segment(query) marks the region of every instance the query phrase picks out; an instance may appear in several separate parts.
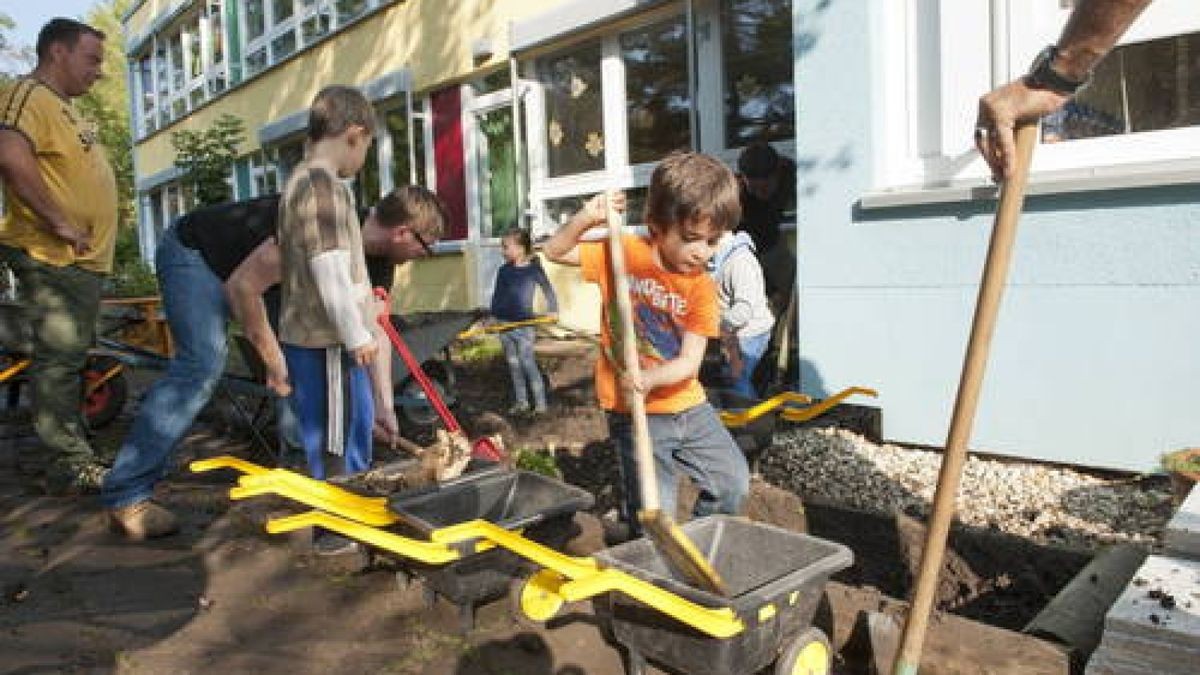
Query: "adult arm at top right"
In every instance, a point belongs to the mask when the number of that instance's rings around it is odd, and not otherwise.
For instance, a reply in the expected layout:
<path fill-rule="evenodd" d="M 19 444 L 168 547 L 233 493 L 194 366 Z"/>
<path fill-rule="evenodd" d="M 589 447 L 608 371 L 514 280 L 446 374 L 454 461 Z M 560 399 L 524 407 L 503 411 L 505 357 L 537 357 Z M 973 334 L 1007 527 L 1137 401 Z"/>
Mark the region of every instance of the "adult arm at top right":
<path fill-rule="evenodd" d="M 82 255 L 91 249 L 91 234 L 78 229 L 69 222 L 61 207 L 53 197 L 39 170 L 31 142 L 24 134 L 12 128 L 0 128 L 0 177 L 7 183 L 22 202 L 27 205 L 40 219 L 39 227 L 56 236 L 72 247 L 76 255 Z"/>
<path fill-rule="evenodd" d="M 1057 110 L 1067 103 L 1069 96 L 1047 89 L 1031 87 L 1024 76 L 985 94 L 980 99 L 976 126 L 975 145 L 991 169 L 995 180 L 1000 181 L 1010 175 L 1015 157 L 1014 129 L 1018 124 L 1035 122 L 1042 117 Z M 1055 72 L 1069 80 L 1082 82 L 1152 0 L 1080 0 L 1073 11 L 1056 45 L 1058 51 L 1051 66 Z"/>
<path fill-rule="evenodd" d="M 572 218 L 567 224 L 555 232 L 543 246 L 543 253 L 553 262 L 564 265 L 579 266 L 580 262 L 578 247 L 580 240 L 587 230 L 607 223 L 607 214 L 605 194 L 599 193 L 591 198 Z M 619 212 L 624 212 L 626 205 L 624 193 L 616 192 L 613 196 L 613 209 Z"/>

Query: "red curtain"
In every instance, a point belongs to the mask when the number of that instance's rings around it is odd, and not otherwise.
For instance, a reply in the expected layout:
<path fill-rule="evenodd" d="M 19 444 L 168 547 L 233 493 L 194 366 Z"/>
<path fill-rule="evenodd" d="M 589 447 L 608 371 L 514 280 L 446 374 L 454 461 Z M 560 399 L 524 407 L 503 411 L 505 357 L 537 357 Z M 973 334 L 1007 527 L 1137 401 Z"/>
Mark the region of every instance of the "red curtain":
<path fill-rule="evenodd" d="M 436 191 L 445 204 L 450 218 L 445 240 L 459 240 L 467 238 L 467 220 L 463 138 L 462 134 L 460 89 L 458 84 L 434 92 L 431 96 L 436 179 Z"/>

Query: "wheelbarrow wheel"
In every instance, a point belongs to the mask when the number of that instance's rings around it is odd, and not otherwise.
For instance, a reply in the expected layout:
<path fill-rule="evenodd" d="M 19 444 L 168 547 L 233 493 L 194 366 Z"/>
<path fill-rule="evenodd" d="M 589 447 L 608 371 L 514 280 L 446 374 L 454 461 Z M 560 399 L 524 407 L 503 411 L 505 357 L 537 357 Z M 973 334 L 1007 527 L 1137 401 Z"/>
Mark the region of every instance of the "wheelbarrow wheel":
<path fill-rule="evenodd" d="M 83 375 L 85 391 L 83 403 L 83 412 L 90 429 L 96 429 L 108 425 L 121 413 L 128 396 L 128 383 L 126 378 L 124 365 L 116 359 L 108 356 L 91 356 L 87 361 Z"/>
<path fill-rule="evenodd" d="M 829 640 L 823 631 L 814 627 L 809 627 L 792 639 L 776 662 L 775 675 L 826 675 L 831 672 L 832 662 L 832 652 Z"/>
<path fill-rule="evenodd" d="M 510 586 L 510 608 L 515 621 L 527 628 L 540 628 L 542 624 L 556 616 L 566 602 L 558 593 L 558 588 L 564 583 L 564 578 L 554 570 L 542 569 L 526 577 L 516 579 Z"/>
<path fill-rule="evenodd" d="M 426 432 L 441 422 L 440 418 L 417 381 L 410 377 L 395 386 L 396 409 L 401 422 L 405 427 Z M 449 389 L 444 372 L 434 364 L 427 364 L 427 371 L 435 389 L 443 400 L 448 400 Z"/>

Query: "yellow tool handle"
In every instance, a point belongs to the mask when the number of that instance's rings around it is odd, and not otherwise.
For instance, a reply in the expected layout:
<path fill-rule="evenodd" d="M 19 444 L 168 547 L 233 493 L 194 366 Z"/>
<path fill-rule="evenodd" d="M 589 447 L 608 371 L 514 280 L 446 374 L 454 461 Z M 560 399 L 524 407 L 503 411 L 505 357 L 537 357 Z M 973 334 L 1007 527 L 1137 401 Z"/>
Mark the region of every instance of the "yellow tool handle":
<path fill-rule="evenodd" d="M 555 323 L 558 319 L 553 315 L 545 315 L 529 319 L 518 321 L 492 324 L 479 327 L 460 332 L 456 337 L 459 339 L 467 339 L 483 334 L 499 333 L 518 328 L 538 325 Z"/>

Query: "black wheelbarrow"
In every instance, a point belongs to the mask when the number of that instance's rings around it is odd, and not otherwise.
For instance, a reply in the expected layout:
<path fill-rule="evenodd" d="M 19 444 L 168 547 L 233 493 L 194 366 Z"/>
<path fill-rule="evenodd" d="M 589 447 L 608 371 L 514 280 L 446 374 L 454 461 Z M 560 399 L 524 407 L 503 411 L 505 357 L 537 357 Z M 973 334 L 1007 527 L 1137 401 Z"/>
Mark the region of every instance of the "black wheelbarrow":
<path fill-rule="evenodd" d="M 625 649 L 627 674 L 643 675 L 648 660 L 677 672 L 693 675 L 720 675 L 756 673 L 774 662 L 777 675 L 829 673 L 833 656 L 828 637 L 811 623 L 829 577 L 852 564 L 852 552 L 840 544 L 733 516 L 709 516 L 681 526 L 729 586 L 730 597 L 723 597 L 687 585 L 649 539 L 638 539 L 594 554 L 600 564 L 616 568 L 706 608 L 731 610 L 743 623 L 743 630 L 726 638 L 715 638 L 617 591 L 595 599 L 596 613 L 608 621 L 614 639 Z"/>
<path fill-rule="evenodd" d="M 389 508 L 400 517 L 401 525 L 396 531 L 427 539 L 444 528 L 481 519 L 511 531 L 519 531 L 526 540 L 559 550 L 574 534 L 574 513 L 591 508 L 595 499 L 589 492 L 555 479 L 529 471 L 485 469 L 427 489 L 396 494 L 389 498 Z M 502 548 L 492 548 L 443 565 L 429 565 L 414 561 L 406 563 L 409 572 L 424 579 L 427 603 L 431 604 L 439 596 L 458 606 L 463 632 L 474 627 L 474 611 L 477 606 L 506 596 L 514 580 L 527 576 L 534 568 L 530 562 L 513 552 Z"/>

